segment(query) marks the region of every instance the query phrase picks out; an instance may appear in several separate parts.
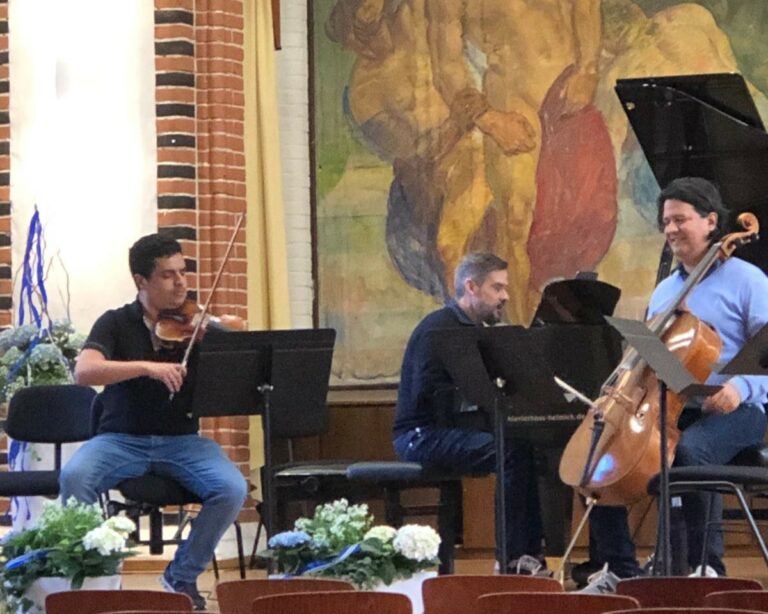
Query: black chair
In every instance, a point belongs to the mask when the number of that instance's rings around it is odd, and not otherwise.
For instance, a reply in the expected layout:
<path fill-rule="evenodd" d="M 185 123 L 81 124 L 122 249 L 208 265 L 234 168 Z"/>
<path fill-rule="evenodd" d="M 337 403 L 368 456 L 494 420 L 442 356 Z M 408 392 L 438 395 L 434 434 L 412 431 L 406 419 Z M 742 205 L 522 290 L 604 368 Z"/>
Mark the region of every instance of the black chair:
<path fill-rule="evenodd" d="M 192 505 L 201 505 L 202 501 L 199 497 L 168 476 L 151 473 L 119 482 L 116 488 L 124 500 L 111 499 L 106 492 L 103 503 L 108 517 L 123 512 L 135 522 L 137 528 L 133 538 L 137 543 L 148 545 L 150 553 L 158 555 L 163 553 L 165 545 L 178 545 L 182 540 L 182 534 L 188 523 L 193 521 L 185 507 Z M 241 524 L 236 520 L 234 524 L 237 542 L 240 577 L 244 579 L 246 573 Z M 96 435 L 103 408 L 100 396 L 94 396 L 90 417 L 90 427 L 92 434 Z M 168 538 L 163 536 L 164 520 L 164 512 L 165 508 L 176 508 L 175 516 L 177 528 L 172 537 Z M 140 536 L 140 516 L 147 516 L 149 521 L 149 536 L 145 540 Z M 215 577 L 219 577 L 218 563 L 214 555 L 213 562 Z"/>
<path fill-rule="evenodd" d="M 704 558 L 710 533 L 713 528 L 723 529 L 726 524 L 737 520 L 746 521 L 749 530 L 757 543 L 764 561 L 768 566 L 768 548 L 757 524 L 758 519 L 763 520 L 768 519 L 767 510 L 751 510 L 750 499 L 754 497 L 768 497 L 768 448 L 760 446 L 743 450 L 726 465 L 712 465 L 673 467 L 669 469 L 670 497 L 698 491 L 707 492 L 711 494 L 734 494 L 739 508 L 724 508 L 722 522 L 707 522 L 703 544 L 701 566 L 705 564 Z M 659 496 L 659 475 L 649 480 L 648 489 L 649 494 Z"/>
<path fill-rule="evenodd" d="M 74 385 L 49 385 L 24 388 L 15 393 L 10 401 L 5 428 L 8 436 L 20 442 L 54 444 L 54 469 L 47 470 L 0 472 L 0 496 L 8 497 L 25 496 L 42 496 L 55 497 L 59 495 L 59 478 L 61 467 L 61 444 L 84 441 L 90 438 L 90 420 L 91 402 L 97 393 L 90 387 Z"/>

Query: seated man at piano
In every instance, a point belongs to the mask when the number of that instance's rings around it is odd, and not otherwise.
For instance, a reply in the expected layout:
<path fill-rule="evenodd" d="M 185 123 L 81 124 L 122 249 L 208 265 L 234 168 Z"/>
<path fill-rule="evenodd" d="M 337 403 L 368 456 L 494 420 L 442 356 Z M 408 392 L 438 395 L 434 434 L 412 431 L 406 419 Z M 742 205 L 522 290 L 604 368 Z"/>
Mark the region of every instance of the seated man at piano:
<path fill-rule="evenodd" d="M 707 398 L 689 398 L 677 423 L 682 431 L 673 464 L 679 466 L 726 464 L 743 449 L 762 445 L 766 426 L 764 405 L 768 397 L 768 377 L 743 375 L 730 377 L 712 374 L 706 383 L 723 385 L 718 391 Z M 678 263 L 677 268 L 653 292 L 648 309 L 649 319 L 673 305 L 679 295 L 689 275 L 704 258 L 712 244 L 723 236 L 728 214 L 717 188 L 710 182 L 702 178 L 684 177 L 672 181 L 660 194 L 657 200 L 659 227 Z M 736 257 L 721 261 L 716 261 L 687 297 L 685 304 L 691 313 L 714 328 L 723 342 L 719 362 L 727 363 L 768 321 L 768 278 L 759 268 Z M 619 578 L 641 575 L 628 525 L 626 507 L 596 506 L 592 512 L 590 535 L 598 555 L 598 563 L 608 565 L 608 570 L 596 575 L 586 590 L 590 592 L 612 592 Z M 682 510 L 686 528 L 688 564 L 699 575 L 725 575 L 723 533 L 715 530 L 710 536 L 704 571 L 700 567 L 708 493 L 698 492 L 682 496 Z M 713 520 L 722 519 L 722 499 L 715 496 L 709 517 Z"/>
<path fill-rule="evenodd" d="M 187 372 L 181 360 L 185 347 L 167 347 L 155 333 L 155 325 L 161 312 L 179 309 L 187 298 L 186 267 L 180 244 L 173 238 L 157 234 L 141 237 L 129 250 L 129 267 L 138 291 L 136 301 L 105 313 L 97 319 L 77 360 L 75 377 L 78 384 L 105 387 L 98 400 L 103 408 L 95 436 L 85 443 L 63 467 L 60 480 L 63 501 L 72 496 L 86 503 L 96 502 L 99 495 L 126 479 L 140 476 L 150 471 L 170 477 L 204 501 L 187 538 L 180 546 L 159 580 L 166 590 L 184 593 L 191 597 L 196 610 L 205 610 L 205 600 L 197 590 L 196 581 L 211 560 L 220 538 L 237 517 L 246 496 L 246 483 L 241 473 L 216 442 L 198 435 L 198 419 L 190 414 L 191 395 L 185 394 L 189 386 L 182 388 Z"/>
<path fill-rule="evenodd" d="M 441 359 L 428 342 L 428 333 L 436 329 L 483 326 L 491 326 L 500 322 L 509 297 L 508 288 L 507 262 L 490 253 L 470 253 L 464 257 L 456 269 L 454 278 L 455 296 L 446 306 L 426 316 L 414 330 L 407 344 L 402 365 L 394 427 L 394 447 L 400 459 L 420 463 L 425 466 L 460 474 L 486 474 L 495 470 L 495 453 L 493 436 L 489 431 L 472 428 L 464 428 L 451 424 L 451 415 L 459 408 L 468 409 L 459 397 L 455 386 Z M 542 554 L 542 525 L 531 447 L 511 442 L 506 446 L 506 533 L 510 572 L 532 574 L 547 573 Z"/>

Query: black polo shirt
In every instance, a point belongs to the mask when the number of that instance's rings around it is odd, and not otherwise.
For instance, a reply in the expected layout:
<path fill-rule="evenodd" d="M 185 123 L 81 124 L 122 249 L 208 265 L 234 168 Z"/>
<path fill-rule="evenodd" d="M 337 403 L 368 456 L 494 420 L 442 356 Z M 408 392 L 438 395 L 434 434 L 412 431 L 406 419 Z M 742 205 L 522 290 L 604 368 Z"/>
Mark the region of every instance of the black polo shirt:
<path fill-rule="evenodd" d="M 142 435 L 175 435 L 197 433 L 199 424 L 197 418 L 187 418 L 187 412 L 191 403 L 191 392 L 194 375 L 191 369 L 180 392 L 171 400 L 169 391 L 162 382 L 145 376 L 107 385 L 100 397 L 103 404 L 103 409 L 98 428 L 99 433 L 112 432 Z M 120 308 L 107 311 L 95 323 L 83 347 L 98 350 L 109 360 L 122 361 L 134 361 L 181 362 L 183 348 L 156 351 L 153 347 L 151 334 L 144 320 L 143 306 L 137 300 Z"/>
<path fill-rule="evenodd" d="M 436 425 L 453 411 L 457 403 L 457 397 L 455 386 L 442 361 L 434 352 L 427 342 L 427 333 L 436 329 L 475 326 L 474 322 L 465 314 L 455 301 L 450 301 L 446 306 L 426 316 L 413 331 L 406 347 L 401 370 L 396 412 L 393 428 L 394 436 L 396 437 L 416 427 Z"/>

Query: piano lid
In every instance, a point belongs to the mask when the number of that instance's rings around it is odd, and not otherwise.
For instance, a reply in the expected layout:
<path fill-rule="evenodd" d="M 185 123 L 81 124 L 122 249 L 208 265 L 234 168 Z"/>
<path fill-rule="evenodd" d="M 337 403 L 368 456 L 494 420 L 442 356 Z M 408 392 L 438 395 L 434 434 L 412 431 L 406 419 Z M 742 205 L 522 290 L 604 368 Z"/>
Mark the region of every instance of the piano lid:
<path fill-rule="evenodd" d="M 617 80 L 615 89 L 656 179 L 663 188 L 673 179 L 684 176 L 698 176 L 711 180 L 718 186 L 726 206 L 735 214 L 749 210 L 757 215 L 763 230 L 763 239 L 739 251 L 738 256 L 751 261 L 765 270 L 768 265 L 768 231 L 768 136 L 742 75 L 733 73 L 708 74 L 624 79 Z"/>

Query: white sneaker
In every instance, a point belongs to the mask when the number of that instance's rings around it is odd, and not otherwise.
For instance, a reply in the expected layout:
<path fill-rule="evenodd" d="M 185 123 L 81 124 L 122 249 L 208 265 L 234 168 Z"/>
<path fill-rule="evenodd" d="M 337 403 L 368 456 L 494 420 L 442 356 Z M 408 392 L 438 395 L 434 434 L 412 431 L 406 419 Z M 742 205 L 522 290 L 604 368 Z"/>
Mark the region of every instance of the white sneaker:
<path fill-rule="evenodd" d="M 607 562 L 600 571 L 596 572 L 589 577 L 587 586 L 579 591 L 575 592 L 582 594 L 615 594 L 620 578 L 608 570 Z"/>
<path fill-rule="evenodd" d="M 704 573 L 702 573 L 702 567 L 700 564 L 693 573 L 688 576 L 691 577 L 718 577 L 718 574 L 711 566 L 707 565 L 705 566 Z"/>

